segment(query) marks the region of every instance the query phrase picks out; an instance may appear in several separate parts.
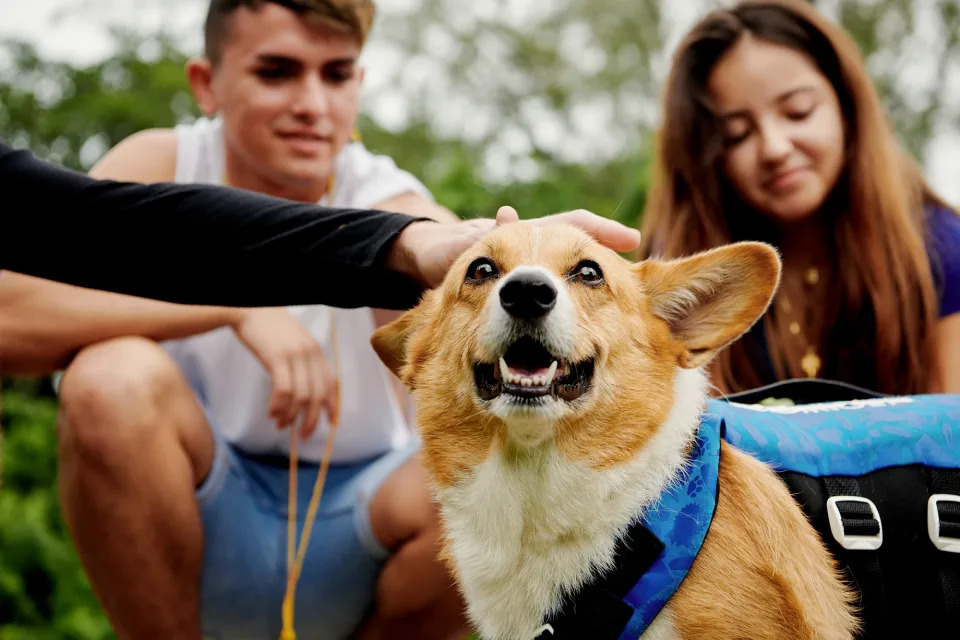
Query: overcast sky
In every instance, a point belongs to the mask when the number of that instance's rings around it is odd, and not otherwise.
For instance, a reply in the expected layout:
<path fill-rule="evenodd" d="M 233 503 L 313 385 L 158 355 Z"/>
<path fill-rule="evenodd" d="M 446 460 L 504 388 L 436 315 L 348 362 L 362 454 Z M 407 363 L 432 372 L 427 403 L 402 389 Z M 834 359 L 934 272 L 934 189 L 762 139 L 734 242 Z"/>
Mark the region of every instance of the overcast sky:
<path fill-rule="evenodd" d="M 93 62 L 111 54 L 107 25 L 119 23 L 149 33 L 162 29 L 169 33 L 184 34 L 183 44 L 189 51 L 198 51 L 200 44 L 200 27 L 207 2 L 202 0 L 0 0 L 0 37 L 13 36 L 25 38 L 37 45 L 42 55 L 79 64 Z M 941 131 L 934 137 L 926 163 L 930 182 L 951 202 L 960 205 L 960 131 L 952 127 Z M 960 69 L 950 79 L 929 78 L 929 67 L 922 64 L 924 38 L 920 32 L 917 40 L 918 54 L 916 71 L 908 74 L 904 81 L 925 82 L 948 82 L 955 89 L 947 98 L 952 104 L 960 105 Z M 673 43 L 698 15 L 697 2 L 666 2 Z M 391 74 L 377 74 L 378 62 L 367 54 L 368 73 L 366 81 L 372 89 L 381 84 L 389 82 Z M 519 14 L 529 11 L 532 5 L 550 0 L 508 0 L 516 3 Z M 419 0 L 390 0 L 391 11 L 416 4 Z M 373 33 L 370 50 L 376 52 L 376 28 Z M 377 108 L 368 110 L 377 118 Z"/>

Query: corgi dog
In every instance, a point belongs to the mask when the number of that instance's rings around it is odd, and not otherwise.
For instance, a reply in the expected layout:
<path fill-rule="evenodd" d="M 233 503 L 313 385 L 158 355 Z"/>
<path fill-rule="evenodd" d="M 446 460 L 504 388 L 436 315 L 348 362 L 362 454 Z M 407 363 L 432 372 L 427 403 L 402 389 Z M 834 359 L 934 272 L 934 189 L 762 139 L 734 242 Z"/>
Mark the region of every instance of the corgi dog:
<path fill-rule="evenodd" d="M 679 260 L 631 263 L 573 227 L 511 223 L 498 228 L 457 259 L 440 287 L 427 292 L 419 305 L 374 333 L 371 342 L 383 362 L 411 388 L 423 444 L 422 457 L 442 513 L 445 558 L 466 600 L 469 616 L 483 640 L 529 640 L 552 631 L 547 621 L 569 595 L 614 566 L 617 546 L 630 526 L 654 508 L 661 494 L 685 475 L 709 390 L 705 368 L 716 353 L 748 330 L 765 311 L 779 284 L 781 264 L 776 250 L 762 243 L 737 243 Z M 718 489 L 712 522 L 688 574 L 641 636 L 661 640 L 680 638 L 851 638 L 857 630 L 852 594 L 823 543 L 771 468 L 724 443 L 719 455 Z"/>

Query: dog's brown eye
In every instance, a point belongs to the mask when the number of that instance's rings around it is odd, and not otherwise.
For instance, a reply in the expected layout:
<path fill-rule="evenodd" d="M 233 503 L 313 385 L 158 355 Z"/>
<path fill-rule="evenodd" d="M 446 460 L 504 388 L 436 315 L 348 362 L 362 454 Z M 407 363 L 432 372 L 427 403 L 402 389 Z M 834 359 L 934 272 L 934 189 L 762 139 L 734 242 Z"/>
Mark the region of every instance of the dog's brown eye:
<path fill-rule="evenodd" d="M 598 264 L 590 260 L 582 260 L 571 273 L 572 277 L 581 282 L 593 285 L 601 284 L 603 281 L 603 274 Z"/>
<path fill-rule="evenodd" d="M 468 269 L 466 278 L 467 282 L 476 283 L 480 283 L 493 278 L 497 277 L 499 273 L 494 263 L 489 258 L 478 258 L 471 263 Z"/>

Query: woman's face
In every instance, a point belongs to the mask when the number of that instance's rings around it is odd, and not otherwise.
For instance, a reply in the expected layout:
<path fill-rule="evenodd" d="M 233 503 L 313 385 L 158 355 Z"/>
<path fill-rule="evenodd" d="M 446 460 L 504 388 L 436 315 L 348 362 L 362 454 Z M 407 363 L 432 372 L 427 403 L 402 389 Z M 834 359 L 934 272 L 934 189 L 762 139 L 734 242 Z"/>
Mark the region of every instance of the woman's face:
<path fill-rule="evenodd" d="M 809 58 L 796 50 L 746 35 L 719 60 L 708 79 L 708 89 L 721 121 L 725 144 L 723 163 L 726 175 L 743 200 L 761 212 L 783 223 L 799 221 L 817 212 L 837 182 L 844 164 L 845 128 L 837 95 L 828 81 Z"/>

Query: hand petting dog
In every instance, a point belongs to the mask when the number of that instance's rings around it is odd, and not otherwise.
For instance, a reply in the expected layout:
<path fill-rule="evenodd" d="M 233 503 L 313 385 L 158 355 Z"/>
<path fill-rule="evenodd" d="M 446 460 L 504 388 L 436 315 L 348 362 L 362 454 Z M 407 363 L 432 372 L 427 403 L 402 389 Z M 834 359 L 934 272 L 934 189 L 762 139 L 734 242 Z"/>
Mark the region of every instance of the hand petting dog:
<path fill-rule="evenodd" d="M 505 206 L 499 209 L 495 219 L 483 218 L 468 220 L 455 224 L 438 224 L 424 221 L 411 224 L 402 231 L 387 259 L 387 266 L 396 271 L 410 275 L 424 285 L 431 288 L 439 285 L 450 266 L 456 258 L 495 229 L 519 221 L 519 215 L 513 207 Z M 634 250 L 639 246 L 641 237 L 639 231 L 593 213 L 582 209 L 522 221 L 522 224 L 537 227 L 567 225 L 579 228 L 603 245 L 615 251 L 624 252 Z"/>

